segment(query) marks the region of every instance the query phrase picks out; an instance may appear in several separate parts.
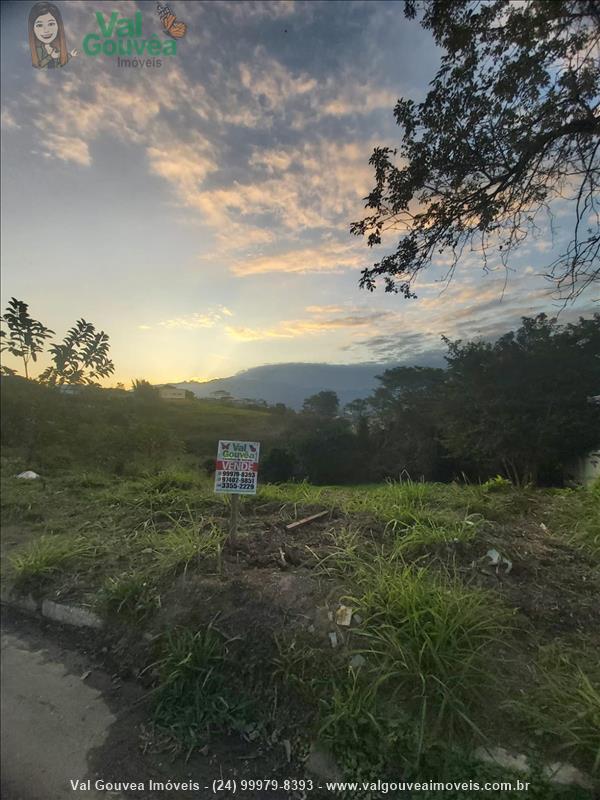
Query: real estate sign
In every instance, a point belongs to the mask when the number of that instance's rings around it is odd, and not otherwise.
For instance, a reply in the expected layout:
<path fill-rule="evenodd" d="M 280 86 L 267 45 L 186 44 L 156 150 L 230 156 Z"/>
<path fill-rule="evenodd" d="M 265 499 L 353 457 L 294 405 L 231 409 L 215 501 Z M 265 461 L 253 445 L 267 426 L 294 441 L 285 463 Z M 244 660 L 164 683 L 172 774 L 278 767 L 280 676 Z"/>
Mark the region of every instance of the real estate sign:
<path fill-rule="evenodd" d="M 256 494 L 260 443 L 243 441 L 220 440 L 218 444 L 214 492 L 219 493 L 242 494 Z"/>

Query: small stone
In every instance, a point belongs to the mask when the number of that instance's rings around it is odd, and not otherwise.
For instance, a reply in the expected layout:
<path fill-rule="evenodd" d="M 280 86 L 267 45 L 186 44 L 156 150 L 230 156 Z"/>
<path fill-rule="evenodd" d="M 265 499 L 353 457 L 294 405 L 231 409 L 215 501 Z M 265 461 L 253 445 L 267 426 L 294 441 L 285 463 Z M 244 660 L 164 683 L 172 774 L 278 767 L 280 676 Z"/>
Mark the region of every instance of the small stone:
<path fill-rule="evenodd" d="M 556 762 L 545 766 L 543 770 L 544 774 L 551 783 L 562 785 L 576 785 L 582 788 L 588 789 L 592 789 L 593 785 L 590 779 L 579 769 L 568 763 Z"/>
<path fill-rule="evenodd" d="M 353 610 L 352 608 L 341 604 L 336 613 L 336 623 L 341 626 L 347 627 L 350 626 L 352 620 Z"/>
<path fill-rule="evenodd" d="M 350 667 L 356 670 L 365 665 L 367 660 L 360 654 L 355 654 L 350 661 Z"/>
<path fill-rule="evenodd" d="M 321 744 L 313 743 L 307 760 L 305 764 L 306 771 L 312 774 L 316 777 L 325 780 L 338 781 L 342 779 L 343 775 L 334 758 L 330 751 Z"/>
<path fill-rule="evenodd" d="M 338 644 L 338 638 L 336 633 L 335 631 L 333 632 L 329 632 L 329 637 L 331 644 L 332 648 L 336 648 Z"/>

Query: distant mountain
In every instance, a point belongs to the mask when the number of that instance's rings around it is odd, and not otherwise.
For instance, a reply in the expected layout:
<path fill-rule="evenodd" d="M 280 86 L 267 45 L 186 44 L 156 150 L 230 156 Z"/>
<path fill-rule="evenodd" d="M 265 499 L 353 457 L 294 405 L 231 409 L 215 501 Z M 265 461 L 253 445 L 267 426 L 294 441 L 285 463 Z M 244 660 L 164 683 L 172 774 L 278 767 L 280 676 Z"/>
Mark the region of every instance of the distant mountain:
<path fill-rule="evenodd" d="M 294 409 L 300 409 L 305 398 L 322 390 L 332 390 L 337 393 L 342 406 L 355 399 L 368 397 L 378 384 L 376 377 L 386 370 L 402 364 L 369 362 L 349 365 L 310 363 L 287 363 L 259 366 L 242 371 L 230 377 L 203 382 L 190 381 L 177 383 L 176 386 L 190 390 L 198 397 L 208 398 L 216 391 L 225 391 L 239 399 L 264 400 L 270 404 L 281 402 Z M 432 353 L 425 357 L 418 357 L 419 366 L 445 366 L 441 353 Z"/>

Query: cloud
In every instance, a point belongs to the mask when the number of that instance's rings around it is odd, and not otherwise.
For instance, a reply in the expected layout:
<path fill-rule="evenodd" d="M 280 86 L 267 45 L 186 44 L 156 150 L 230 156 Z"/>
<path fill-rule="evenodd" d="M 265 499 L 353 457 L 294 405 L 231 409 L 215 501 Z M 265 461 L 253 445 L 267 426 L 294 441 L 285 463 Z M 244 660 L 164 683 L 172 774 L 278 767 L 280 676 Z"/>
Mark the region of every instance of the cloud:
<path fill-rule="evenodd" d="M 49 133 L 46 138 L 45 142 L 48 153 L 64 161 L 70 161 L 83 166 L 89 166 L 91 163 L 91 157 L 87 143 L 82 138 L 63 136 L 57 134 Z"/>
<path fill-rule="evenodd" d="M 18 124 L 12 112 L 7 108 L 2 108 L 0 115 L 0 122 L 2 130 L 17 130 L 21 128 L 21 125 Z"/>
<path fill-rule="evenodd" d="M 234 326 L 229 326 L 225 329 L 229 336 L 235 340 L 244 342 L 271 339 L 293 339 L 321 334 L 337 330 L 345 330 L 350 333 L 356 329 L 367 329 L 376 330 L 381 321 L 387 317 L 393 316 L 393 312 L 377 311 L 357 309 L 343 316 L 324 316 L 320 319 L 311 318 L 282 321 L 273 326 L 255 328 Z"/>
<path fill-rule="evenodd" d="M 158 321 L 153 326 L 145 324 L 137 327 L 143 330 L 149 330 L 157 327 L 171 329 L 190 330 L 194 330 L 214 327 L 225 319 L 233 316 L 233 312 L 225 306 L 218 306 L 203 313 L 194 312 L 190 314 Z"/>
<path fill-rule="evenodd" d="M 364 262 L 364 256 L 356 246 L 325 242 L 321 246 L 307 247 L 275 254 L 244 259 L 234 262 L 231 268 L 234 275 L 245 276 L 277 272 L 294 273 L 323 272 L 337 272 L 347 269 L 356 268 Z"/>

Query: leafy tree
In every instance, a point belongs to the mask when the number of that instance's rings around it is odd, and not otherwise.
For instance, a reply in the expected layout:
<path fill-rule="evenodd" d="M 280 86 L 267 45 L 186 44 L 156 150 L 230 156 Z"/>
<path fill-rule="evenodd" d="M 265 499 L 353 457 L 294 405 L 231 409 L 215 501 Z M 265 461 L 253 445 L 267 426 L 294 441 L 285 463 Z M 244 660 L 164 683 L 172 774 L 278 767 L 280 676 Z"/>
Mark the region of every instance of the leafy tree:
<path fill-rule="evenodd" d="M 483 3 L 466 0 L 432 0 L 417 7 L 424 10 L 421 22 L 445 53 L 423 103 L 404 98 L 398 101 L 393 114 L 404 135 L 400 148 L 376 147 L 371 157 L 377 183 L 365 201 L 370 213 L 350 227 L 355 235 L 366 235 L 370 246 L 381 243 L 384 230 L 403 231 L 395 251 L 362 272 L 361 286 L 372 291 L 381 276 L 387 289 L 414 298 L 414 280 L 440 253 L 451 256 L 450 278 L 465 247 L 482 253 L 486 266 L 488 252 L 496 251 L 506 268 L 512 251 L 538 228 L 538 216 L 567 191 L 575 221 L 568 246 L 547 269 L 560 295 L 571 299 L 600 277 L 600 232 L 597 193 L 600 176 L 600 62 L 597 55 L 600 32 L 600 7 L 596 0 L 530 0 L 521 4 L 498 0 Z M 417 6 L 415 0 L 406 1 L 405 16 L 415 18 Z"/>
<path fill-rule="evenodd" d="M 344 413 L 351 418 L 354 425 L 358 426 L 362 420 L 368 417 L 370 409 L 370 405 L 367 399 L 358 398 L 346 404 L 344 408 Z"/>
<path fill-rule="evenodd" d="M 275 447 L 271 449 L 267 454 L 263 461 L 261 468 L 261 480 L 271 483 L 277 483 L 289 481 L 295 477 L 297 470 L 297 460 L 295 454 L 288 449 Z"/>
<path fill-rule="evenodd" d="M 443 369 L 415 367 L 399 367 L 388 370 L 378 377 L 381 385 L 376 389 L 370 400 L 373 413 L 372 448 L 376 453 L 372 465 L 374 476 L 380 479 L 385 476 L 397 477 L 406 472 L 414 479 L 423 477 L 430 480 L 447 479 L 450 465 L 447 459 L 447 454 L 440 441 L 438 405 L 444 388 L 445 374 Z"/>
<path fill-rule="evenodd" d="M 329 390 L 325 390 L 308 397 L 304 400 L 302 409 L 303 413 L 310 414 L 326 418 L 333 418 L 338 414 L 339 408 L 339 400 L 336 392 Z"/>
<path fill-rule="evenodd" d="M 540 477 L 548 481 L 560 480 L 562 469 L 567 462 L 598 445 L 600 438 L 600 407 L 587 399 L 600 391 L 600 314 L 573 324 L 559 325 L 556 320 L 541 314 L 534 318 L 524 318 L 518 331 L 507 334 L 494 343 L 447 341 L 449 350 L 447 378 L 443 392 L 443 401 L 438 404 L 443 441 L 451 454 L 467 463 L 475 463 L 479 473 L 493 474 L 500 469 L 515 483 L 537 482 Z"/>
<path fill-rule="evenodd" d="M 28 366 L 30 361 L 36 362 L 38 354 L 44 350 L 44 343 L 54 332 L 30 316 L 27 304 L 12 297 L 1 319 L 8 328 L 8 336 L 5 331 L 0 331 L 0 335 L 3 341 L 0 352 L 8 351 L 12 355 L 22 359 L 24 367 L 25 377 L 29 378 Z M 3 374 L 16 374 L 14 370 L 4 367 Z"/>
<path fill-rule="evenodd" d="M 74 384 L 96 385 L 98 378 L 107 377 L 114 372 L 114 363 L 108 358 L 109 348 L 109 336 L 103 331 L 97 332 L 93 324 L 81 319 L 68 332 L 64 339 L 62 344 L 53 344 L 49 348 L 54 364 L 46 369 L 40 376 L 39 380 L 53 385 Z"/>
<path fill-rule="evenodd" d="M 141 399 L 152 400 L 157 400 L 159 396 L 158 389 L 145 379 L 134 379 L 132 382 L 132 389 L 135 396 Z"/>

